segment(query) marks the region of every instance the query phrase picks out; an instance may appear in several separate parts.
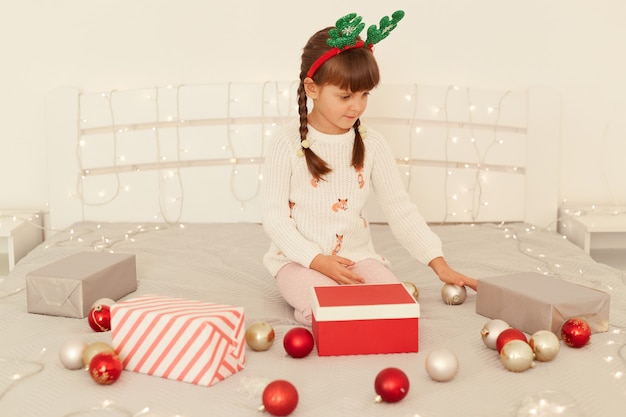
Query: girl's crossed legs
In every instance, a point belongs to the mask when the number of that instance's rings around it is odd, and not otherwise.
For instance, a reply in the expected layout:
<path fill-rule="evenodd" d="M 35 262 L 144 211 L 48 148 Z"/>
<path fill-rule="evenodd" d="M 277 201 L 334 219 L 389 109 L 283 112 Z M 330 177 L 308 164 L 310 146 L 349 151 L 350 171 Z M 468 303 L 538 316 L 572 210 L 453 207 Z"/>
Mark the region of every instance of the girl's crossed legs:
<path fill-rule="evenodd" d="M 276 276 L 276 280 L 279 291 L 283 297 L 294 309 L 294 316 L 297 321 L 306 325 L 311 325 L 312 319 L 312 309 L 310 301 L 310 288 L 316 286 L 340 285 L 335 281 L 319 272 L 293 262 L 286 265 L 280 269 Z M 399 282 L 396 276 L 383 264 L 373 259 L 365 259 L 355 264 L 352 269 L 365 279 L 365 283 L 369 284 L 386 283 L 395 283 Z"/>

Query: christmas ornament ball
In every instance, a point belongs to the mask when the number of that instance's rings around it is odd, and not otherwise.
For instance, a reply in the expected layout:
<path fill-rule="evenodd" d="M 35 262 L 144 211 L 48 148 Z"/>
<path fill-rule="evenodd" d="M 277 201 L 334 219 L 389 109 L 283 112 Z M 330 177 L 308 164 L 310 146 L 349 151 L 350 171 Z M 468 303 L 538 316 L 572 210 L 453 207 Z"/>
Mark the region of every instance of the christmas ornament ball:
<path fill-rule="evenodd" d="M 543 362 L 550 361 L 556 357 L 560 349 L 560 341 L 554 333 L 548 330 L 539 330 L 531 335 L 529 339 L 529 344 L 533 351 L 537 360 Z"/>
<path fill-rule="evenodd" d="M 509 328 L 502 331 L 498 336 L 496 340 L 496 350 L 500 353 L 503 347 L 511 341 L 516 340 L 523 341 L 524 343 L 528 343 L 528 340 L 525 334 L 520 330 L 516 328 Z"/>
<path fill-rule="evenodd" d="M 406 396 L 409 390 L 410 384 L 408 377 L 402 370 L 394 367 L 388 367 L 379 372 L 375 379 L 375 391 L 377 395 L 375 401 L 393 403 L 400 401 Z"/>
<path fill-rule="evenodd" d="M 413 297 L 417 302 L 419 298 L 419 290 L 415 284 L 411 282 L 407 281 L 406 280 L 403 284 L 407 290 Z"/>
<path fill-rule="evenodd" d="M 266 351 L 272 346 L 275 338 L 275 332 L 271 325 L 265 322 L 255 322 L 246 329 L 245 338 L 247 344 L 253 351 Z"/>
<path fill-rule="evenodd" d="M 453 284 L 447 283 L 442 286 L 441 292 L 441 296 L 444 303 L 450 305 L 460 305 L 465 301 L 467 294 L 466 288 L 464 286 L 460 286 Z"/>
<path fill-rule="evenodd" d="M 486 346 L 491 349 L 496 349 L 496 342 L 499 335 L 502 331 L 507 329 L 511 327 L 508 323 L 503 320 L 499 319 L 493 319 L 485 323 L 480 333 L 483 341 Z"/>
<path fill-rule="evenodd" d="M 119 379 L 123 368 L 120 358 L 114 352 L 102 352 L 97 354 L 91 359 L 88 370 L 90 375 L 94 381 L 101 385 L 108 385 L 113 383 Z"/>
<path fill-rule="evenodd" d="M 83 350 L 82 357 L 83 362 L 84 366 L 88 368 L 93 357 L 100 353 L 106 352 L 111 353 L 115 353 L 115 349 L 110 345 L 104 342 L 95 342 L 90 344 Z"/>
<path fill-rule="evenodd" d="M 68 369 L 73 370 L 84 368 L 83 355 L 84 350 L 87 348 L 88 344 L 86 341 L 79 339 L 68 339 L 60 346 L 58 354 L 59 359 L 63 366 Z"/>
<path fill-rule="evenodd" d="M 110 298 L 99 298 L 92 304 L 92 308 L 98 306 L 98 305 L 111 307 L 114 303 L 115 305 L 115 300 L 114 300 Z"/>
<path fill-rule="evenodd" d="M 445 382 L 454 378 L 458 374 L 459 363 L 456 354 L 447 348 L 439 348 L 429 352 L 425 360 L 425 367 L 428 374 L 434 381 Z"/>
<path fill-rule="evenodd" d="M 586 345 L 589 341 L 591 337 L 591 330 L 588 324 L 584 319 L 578 318 L 571 318 L 564 322 L 561 328 L 561 337 L 566 345 L 575 348 L 580 348 Z"/>
<path fill-rule="evenodd" d="M 99 332 L 105 332 L 111 330 L 110 319 L 111 321 L 110 312 L 110 307 L 106 305 L 97 304 L 91 308 L 88 317 L 88 322 L 90 326 L 94 331 Z"/>
<path fill-rule="evenodd" d="M 267 385 L 262 394 L 262 400 L 263 406 L 258 409 L 261 411 L 266 411 L 275 416 L 286 416 L 292 413 L 298 404 L 298 393 L 294 385 L 285 380 L 275 380 Z"/>
<path fill-rule="evenodd" d="M 532 349 L 529 344 L 525 341 L 514 339 L 505 344 L 500 352 L 500 357 L 502 362 L 506 369 L 513 372 L 522 372 L 534 366 L 534 354 Z"/>
<path fill-rule="evenodd" d="M 314 346 L 314 339 L 312 333 L 307 329 L 303 327 L 294 327 L 285 334 L 283 340 L 283 345 L 286 352 L 294 358 L 302 358 L 307 356 L 312 350 Z"/>

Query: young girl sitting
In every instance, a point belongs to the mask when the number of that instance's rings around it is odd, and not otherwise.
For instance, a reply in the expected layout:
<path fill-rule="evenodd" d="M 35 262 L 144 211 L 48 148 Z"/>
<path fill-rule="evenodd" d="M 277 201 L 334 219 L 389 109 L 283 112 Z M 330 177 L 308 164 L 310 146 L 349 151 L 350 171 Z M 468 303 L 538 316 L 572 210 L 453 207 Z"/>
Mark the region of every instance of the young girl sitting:
<path fill-rule="evenodd" d="M 443 282 L 476 289 L 477 281 L 452 269 L 444 259 L 440 239 L 428 226 L 404 188 L 394 157 L 386 141 L 376 132 L 364 129 L 359 119 L 367 107 L 369 92 L 378 85 L 380 77 L 378 67 L 372 51 L 373 45 L 388 36 L 405 14 L 399 10 L 391 16 L 383 18 L 379 27 L 369 26 L 365 42 L 358 35 L 365 28 L 360 16 L 350 14 L 338 20 L 335 27 L 328 27 L 314 34 L 303 48 L 298 95 L 300 121 L 286 126 L 273 142 L 264 165 L 263 184 L 263 225 L 272 243 L 264 258 L 264 264 L 275 277 L 279 290 L 284 298 L 295 310 L 296 321 L 309 325 L 311 321 L 310 288 L 314 286 L 371 283 L 395 283 L 400 282 L 390 270 L 388 261 L 376 252 L 372 242 L 365 210 L 370 194 L 374 192 L 394 235 L 414 258 L 430 266 Z M 313 108 L 308 112 L 307 99 L 312 100 Z"/>

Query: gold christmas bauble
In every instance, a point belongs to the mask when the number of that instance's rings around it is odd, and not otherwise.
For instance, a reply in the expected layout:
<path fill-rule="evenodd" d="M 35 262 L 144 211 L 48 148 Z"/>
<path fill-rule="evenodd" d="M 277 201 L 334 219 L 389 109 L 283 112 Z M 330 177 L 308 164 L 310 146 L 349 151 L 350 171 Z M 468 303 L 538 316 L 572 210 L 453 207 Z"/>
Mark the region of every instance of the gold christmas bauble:
<path fill-rule="evenodd" d="M 275 336 L 275 332 L 271 325 L 265 322 L 256 322 L 249 326 L 246 331 L 245 336 L 246 342 L 251 349 L 257 351 L 266 351 L 272 346 Z"/>
<path fill-rule="evenodd" d="M 411 282 L 407 281 L 403 282 L 403 284 L 408 291 L 413 297 L 416 301 L 418 300 L 419 296 L 419 290 L 415 284 Z"/>
<path fill-rule="evenodd" d="M 99 353 L 106 352 L 111 353 L 115 353 L 115 349 L 110 345 L 104 342 L 95 342 L 90 344 L 83 350 L 82 357 L 84 366 L 88 368 L 93 357 Z"/>

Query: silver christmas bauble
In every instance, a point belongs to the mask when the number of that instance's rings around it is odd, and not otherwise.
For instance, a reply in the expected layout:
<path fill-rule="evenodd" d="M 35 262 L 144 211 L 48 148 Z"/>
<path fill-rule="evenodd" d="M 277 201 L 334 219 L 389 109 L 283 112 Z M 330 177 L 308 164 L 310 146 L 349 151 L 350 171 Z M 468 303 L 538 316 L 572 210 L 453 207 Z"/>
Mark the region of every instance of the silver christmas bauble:
<path fill-rule="evenodd" d="M 441 290 L 441 296 L 444 303 L 450 305 L 457 305 L 461 304 L 465 301 L 467 294 L 466 288 L 464 286 L 460 286 L 453 284 L 445 283 Z"/>
<path fill-rule="evenodd" d="M 457 357 L 451 350 L 444 348 L 440 348 L 431 351 L 427 356 L 425 360 L 425 367 L 428 374 L 433 380 L 440 382 L 445 382 L 451 380 L 458 374 L 459 364 Z"/>
<path fill-rule="evenodd" d="M 481 330 L 481 336 L 484 343 L 488 348 L 496 350 L 496 342 L 499 335 L 502 331 L 507 329 L 511 327 L 508 323 L 500 319 L 493 319 L 485 323 L 485 324 Z"/>

